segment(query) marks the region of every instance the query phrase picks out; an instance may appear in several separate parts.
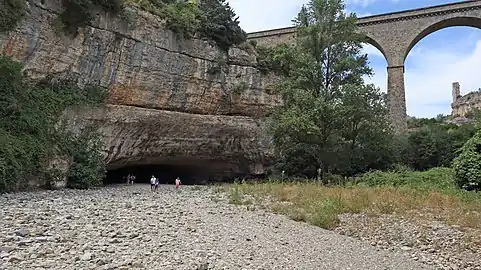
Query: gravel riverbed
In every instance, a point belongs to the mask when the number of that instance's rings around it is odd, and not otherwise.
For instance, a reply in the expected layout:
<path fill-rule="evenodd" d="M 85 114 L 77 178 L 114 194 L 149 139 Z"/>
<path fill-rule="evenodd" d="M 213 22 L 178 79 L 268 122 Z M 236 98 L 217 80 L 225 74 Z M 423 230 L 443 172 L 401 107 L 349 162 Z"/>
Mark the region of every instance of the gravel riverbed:
<path fill-rule="evenodd" d="M 149 186 L 140 184 L 131 186 L 113 186 L 92 190 L 73 190 L 41 191 L 0 195 L 0 269 L 206 269 L 337 269 L 370 270 L 383 269 L 400 270 L 437 268 L 416 261 L 407 253 L 400 249 L 384 250 L 365 241 L 291 220 L 286 217 L 270 213 L 258 208 L 254 209 L 229 204 L 225 194 L 219 193 L 212 187 L 185 186 L 178 192 L 171 186 L 161 186 L 157 194 L 150 193 Z"/>

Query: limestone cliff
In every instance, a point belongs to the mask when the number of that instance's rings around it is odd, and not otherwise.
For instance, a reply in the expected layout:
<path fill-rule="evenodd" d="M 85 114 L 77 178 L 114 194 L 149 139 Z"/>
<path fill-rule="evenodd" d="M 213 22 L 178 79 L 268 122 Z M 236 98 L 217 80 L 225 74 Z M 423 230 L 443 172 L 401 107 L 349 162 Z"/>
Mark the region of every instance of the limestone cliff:
<path fill-rule="evenodd" d="M 171 31 L 165 28 L 161 19 L 148 13 L 134 9 L 130 10 L 135 19 L 129 22 L 121 18 L 99 12 L 94 25 L 81 29 L 76 37 L 67 36 L 54 27 L 54 21 L 61 6 L 58 0 L 31 0 L 29 7 L 29 13 L 16 29 L 7 33 L 0 33 L 0 53 L 14 57 L 25 64 L 25 74 L 34 79 L 39 79 L 51 74 L 58 76 L 75 74 L 83 84 L 93 83 L 109 89 L 109 105 L 104 108 L 86 108 L 73 110 L 67 113 L 73 125 L 82 126 L 94 124 L 104 136 L 106 159 L 110 168 L 135 164 L 173 162 L 196 162 L 205 161 L 233 172 L 248 173 L 263 173 L 263 167 L 273 155 L 268 142 L 263 136 L 261 120 L 272 106 L 279 103 L 278 97 L 268 94 L 268 89 L 276 79 L 261 74 L 254 66 L 256 57 L 238 48 L 233 48 L 227 53 L 221 51 L 210 42 L 198 39 L 181 40 Z M 218 65 L 224 61 L 225 65 Z"/>

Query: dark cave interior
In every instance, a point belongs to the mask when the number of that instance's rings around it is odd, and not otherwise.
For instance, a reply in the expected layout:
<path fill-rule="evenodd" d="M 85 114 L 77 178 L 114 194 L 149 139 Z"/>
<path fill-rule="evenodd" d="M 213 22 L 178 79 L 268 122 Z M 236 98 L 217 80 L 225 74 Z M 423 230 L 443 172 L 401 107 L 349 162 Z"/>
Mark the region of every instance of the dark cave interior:
<path fill-rule="evenodd" d="M 205 184 L 209 180 L 205 171 L 205 167 L 199 166 L 171 165 L 142 165 L 128 166 L 115 169 L 107 170 L 107 174 L 103 184 L 115 184 L 126 183 L 126 177 L 128 174 L 132 174 L 136 176 L 136 183 L 150 183 L 150 179 L 152 175 L 158 178 L 161 184 L 173 184 L 176 178 L 179 177 L 184 185 L 190 185 Z"/>

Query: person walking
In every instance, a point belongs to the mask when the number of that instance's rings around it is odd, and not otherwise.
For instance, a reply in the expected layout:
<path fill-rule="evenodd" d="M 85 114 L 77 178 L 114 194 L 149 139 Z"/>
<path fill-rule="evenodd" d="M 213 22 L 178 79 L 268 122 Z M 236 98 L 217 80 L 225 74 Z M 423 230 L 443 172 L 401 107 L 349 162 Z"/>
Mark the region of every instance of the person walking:
<path fill-rule="evenodd" d="M 155 187 L 156 179 L 154 175 L 153 174 L 150 180 L 151 193 L 152 192 L 154 192 Z"/>
<path fill-rule="evenodd" d="M 175 187 L 177 191 L 180 187 L 181 183 L 181 181 L 179 177 L 178 176 L 175 180 Z"/>
<path fill-rule="evenodd" d="M 130 184 L 132 184 L 133 186 L 135 179 L 136 181 L 136 177 L 133 173 L 130 178 Z"/>
<path fill-rule="evenodd" d="M 159 180 L 157 177 L 155 180 L 155 186 L 154 190 L 157 191 L 159 184 Z"/>

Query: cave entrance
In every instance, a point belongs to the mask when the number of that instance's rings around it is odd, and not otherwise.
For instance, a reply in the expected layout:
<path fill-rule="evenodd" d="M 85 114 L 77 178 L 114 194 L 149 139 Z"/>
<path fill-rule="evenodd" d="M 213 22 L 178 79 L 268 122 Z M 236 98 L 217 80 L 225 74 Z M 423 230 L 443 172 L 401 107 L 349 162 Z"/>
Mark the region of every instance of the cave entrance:
<path fill-rule="evenodd" d="M 206 184 L 210 182 L 209 173 L 205 166 L 179 165 L 164 165 L 143 165 L 127 166 L 119 168 L 107 170 L 107 174 L 104 180 L 104 184 L 115 184 L 126 183 L 126 177 L 128 174 L 132 174 L 136 176 L 136 183 L 150 183 L 150 179 L 152 175 L 158 178 L 161 184 L 173 184 L 176 178 L 179 177 L 184 185 L 193 185 Z"/>

